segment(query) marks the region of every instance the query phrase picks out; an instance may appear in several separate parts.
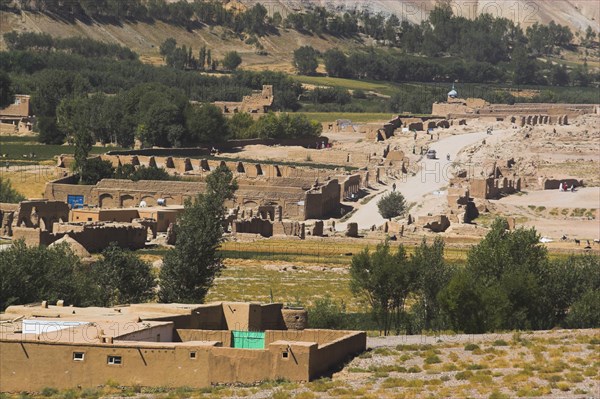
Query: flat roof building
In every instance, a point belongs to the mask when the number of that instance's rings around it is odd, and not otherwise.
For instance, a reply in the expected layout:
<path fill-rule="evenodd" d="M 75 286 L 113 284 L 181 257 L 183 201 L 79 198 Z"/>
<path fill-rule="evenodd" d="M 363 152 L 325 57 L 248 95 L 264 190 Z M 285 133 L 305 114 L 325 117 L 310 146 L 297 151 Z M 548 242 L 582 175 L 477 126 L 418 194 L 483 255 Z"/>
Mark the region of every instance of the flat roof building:
<path fill-rule="evenodd" d="M 39 304 L 8 307 L 0 317 L 0 391 L 8 392 L 41 390 L 46 387 L 65 388 L 98 386 L 110 380 L 126 385 L 173 387 L 181 386 L 204 387 L 220 383 L 251 383 L 269 379 L 286 379 L 294 381 L 307 381 L 328 372 L 352 356 L 366 350 L 366 336 L 365 332 L 305 329 L 308 315 L 303 309 L 289 309 L 280 304 L 241 303 L 227 302 L 198 305 L 176 304 L 140 304 L 103 308 L 65 307 L 60 300 L 57 306 L 48 306 L 46 302 Z"/>

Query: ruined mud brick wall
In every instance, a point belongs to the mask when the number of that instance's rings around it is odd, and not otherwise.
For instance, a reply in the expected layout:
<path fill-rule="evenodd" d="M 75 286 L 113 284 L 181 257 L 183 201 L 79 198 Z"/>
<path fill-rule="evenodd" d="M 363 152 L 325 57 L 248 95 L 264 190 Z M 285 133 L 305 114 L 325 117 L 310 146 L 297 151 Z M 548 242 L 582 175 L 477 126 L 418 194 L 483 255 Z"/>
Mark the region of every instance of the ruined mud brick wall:
<path fill-rule="evenodd" d="M 450 182 L 451 187 L 456 187 L 458 192 L 460 192 L 460 188 L 466 188 L 470 197 L 481 199 L 497 199 L 503 195 L 509 195 L 521 191 L 521 178 L 509 179 L 505 177 L 496 178 L 490 177 L 488 178 L 474 178 L 470 179 L 466 178 L 453 178 Z M 449 205 L 453 203 L 449 195 L 448 201 Z M 455 200 L 460 200 L 460 197 Z M 456 195 L 456 192 L 452 193 Z"/>
<path fill-rule="evenodd" d="M 236 113 L 245 112 L 253 115 L 257 114 L 262 115 L 269 111 L 273 103 L 274 98 L 273 95 L 273 85 L 263 85 L 262 91 L 255 91 L 251 94 L 243 97 L 242 102 L 213 102 L 214 105 L 221 109 L 221 110 L 225 116 L 231 116 Z"/>
<path fill-rule="evenodd" d="M 99 206 L 105 208 L 132 207 L 139 205 L 142 200 L 150 207 L 157 205 L 157 200 L 161 198 L 166 200 L 167 205 L 183 205 L 186 199 L 191 199 L 205 190 L 205 182 L 157 181 L 141 181 L 135 182 L 127 180 L 111 179 L 104 179 L 94 186 L 70 185 L 48 183 L 46 187 L 46 195 L 51 199 L 66 201 L 68 195 L 77 194 L 84 195 L 84 201 L 91 206 Z M 262 181 L 246 182 L 240 186 L 236 193 L 233 201 L 228 201 L 225 205 L 231 208 L 238 206 L 249 208 L 255 208 L 261 205 L 281 205 L 283 212 L 283 217 L 288 219 L 303 220 L 307 217 L 306 209 L 310 205 L 311 211 L 307 213 L 313 218 L 322 218 L 339 207 L 340 189 L 339 185 L 336 179 L 325 184 L 325 195 L 319 191 L 307 195 L 308 184 L 304 187 L 291 187 L 274 182 Z M 337 190 L 337 194 L 332 194 L 333 189 Z M 333 203 L 337 198 L 337 204 Z M 310 195 L 310 200 L 306 199 Z"/>
<path fill-rule="evenodd" d="M 272 226 L 273 230 L 273 235 L 281 235 L 297 237 L 304 239 L 305 237 L 305 224 L 294 221 L 283 221 L 281 222 L 274 222 Z"/>
<path fill-rule="evenodd" d="M 18 209 L 14 212 L 13 227 L 38 227 L 44 230 L 51 230 L 53 223 L 60 221 L 68 221 L 69 215 L 69 207 L 65 202 L 59 201 L 35 200 L 31 201 L 23 201 L 18 205 Z"/>
<path fill-rule="evenodd" d="M 337 150 L 334 148 L 322 150 L 312 149 L 298 149 L 289 150 L 287 154 L 288 161 L 301 162 L 307 162 L 308 159 L 312 163 L 335 165 L 364 166 L 370 162 L 371 156 L 362 152 L 353 152 L 341 150 Z"/>
<path fill-rule="evenodd" d="M 39 228 L 17 227 L 12 227 L 12 240 L 15 241 L 23 240 L 27 246 L 38 246 L 42 245 L 47 246 L 62 237 L 64 235 L 57 236 L 53 235 L 51 231 L 46 230 L 42 230 Z"/>
<path fill-rule="evenodd" d="M 340 198 L 348 198 L 352 194 L 356 194 L 362 187 L 362 178 L 360 174 L 354 174 L 352 175 L 341 175 L 336 177 L 339 182 L 341 182 L 340 187 L 341 192 L 340 193 Z"/>
<path fill-rule="evenodd" d="M 264 237 L 271 237 L 273 234 L 273 224 L 271 221 L 257 217 L 254 217 L 248 220 L 234 220 L 232 223 L 232 232 L 237 233 L 258 234 Z"/>
<path fill-rule="evenodd" d="M 60 179 L 46 183 L 44 194 L 44 198 L 49 200 L 67 202 L 69 195 L 79 195 L 83 196 L 85 201 L 92 197 L 92 190 L 95 186 L 87 185 L 77 185 L 78 178 L 75 176 L 69 176 L 68 178 Z M 97 205 L 97 201 L 93 202 L 83 202 L 92 205 Z"/>
<path fill-rule="evenodd" d="M 121 248 L 140 249 L 145 246 L 147 235 L 147 227 L 138 224 L 126 223 L 110 223 L 98 222 L 96 223 L 55 223 L 53 226 L 52 235 L 55 241 L 67 234 L 85 247 L 90 252 L 97 252 L 101 251 L 111 243 L 116 242 Z"/>
<path fill-rule="evenodd" d="M 329 169 L 298 167 L 288 165 L 266 164 L 247 162 L 183 158 L 148 156 L 132 156 L 110 155 L 102 155 L 101 159 L 110 161 L 114 165 L 120 165 L 131 164 L 135 166 L 140 165 L 148 167 L 161 167 L 171 174 L 182 174 L 204 176 L 222 165 L 227 166 L 234 174 L 238 178 L 243 177 L 251 179 L 262 178 L 271 178 L 304 177 L 313 179 L 331 176 L 336 172 Z"/>
<path fill-rule="evenodd" d="M 464 103 L 434 103 L 432 113 L 439 113 L 453 119 L 478 117 L 479 118 L 494 118 L 494 120 L 508 120 L 521 126 L 529 125 L 548 124 L 552 124 L 567 125 L 569 119 L 585 114 L 595 113 L 597 109 L 597 105 L 591 104 L 564 104 L 542 103 L 516 103 L 512 105 L 504 104 L 488 104 L 474 103 L 470 104 Z"/>
<path fill-rule="evenodd" d="M 340 185 L 336 179 L 332 179 L 318 188 L 310 190 L 306 193 L 305 208 L 305 219 L 322 219 L 331 216 L 337 216 L 340 208 Z"/>
<path fill-rule="evenodd" d="M 543 179 L 541 186 L 545 190 L 558 190 L 561 184 L 566 183 L 569 189 L 571 186 L 578 187 L 582 187 L 584 184 L 583 180 L 579 180 L 571 178 L 566 178 L 564 179 Z"/>
<path fill-rule="evenodd" d="M 5 203 L 0 203 L 0 237 L 8 237 L 12 236 L 12 230 L 15 213 L 19 210 L 19 204 Z"/>

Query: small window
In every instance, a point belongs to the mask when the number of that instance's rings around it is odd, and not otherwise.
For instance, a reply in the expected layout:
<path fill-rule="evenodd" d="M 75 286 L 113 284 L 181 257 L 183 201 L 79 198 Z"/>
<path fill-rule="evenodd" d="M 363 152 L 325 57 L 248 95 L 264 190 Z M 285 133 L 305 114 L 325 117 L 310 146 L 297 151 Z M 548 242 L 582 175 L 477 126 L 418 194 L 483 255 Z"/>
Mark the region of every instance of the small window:
<path fill-rule="evenodd" d="M 120 356 L 108 356 L 108 361 L 106 362 L 110 365 L 121 365 L 122 363 L 122 357 Z"/>
<path fill-rule="evenodd" d="M 156 338 L 156 342 L 161 342 L 161 335 L 159 334 L 157 334 Z"/>
<path fill-rule="evenodd" d="M 289 352 L 285 351 L 286 352 L 282 352 L 282 358 L 284 358 L 284 359 L 289 357 Z"/>
<path fill-rule="evenodd" d="M 91 219 L 93 218 L 89 217 L 88 216 L 87 221 L 91 221 L 90 222 L 93 220 Z"/>
<path fill-rule="evenodd" d="M 193 352 L 189 352 L 189 355 L 190 359 L 196 359 L 196 352 L 192 351 Z"/>
<path fill-rule="evenodd" d="M 85 353 L 83 352 L 73 352 L 73 360 L 76 361 L 83 361 L 85 356 Z"/>

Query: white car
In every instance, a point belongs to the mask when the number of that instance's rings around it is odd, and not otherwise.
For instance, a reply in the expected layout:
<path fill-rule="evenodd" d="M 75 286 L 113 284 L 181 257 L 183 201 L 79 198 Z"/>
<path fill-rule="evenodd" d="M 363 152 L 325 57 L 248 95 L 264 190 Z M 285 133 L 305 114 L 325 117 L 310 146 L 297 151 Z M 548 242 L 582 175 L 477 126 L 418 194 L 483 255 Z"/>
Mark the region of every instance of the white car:
<path fill-rule="evenodd" d="M 426 156 L 429 159 L 435 159 L 437 158 L 437 154 L 436 150 L 431 149 L 427 151 Z"/>
<path fill-rule="evenodd" d="M 539 241 L 542 243 L 549 243 L 555 241 L 547 237 L 541 237 Z"/>

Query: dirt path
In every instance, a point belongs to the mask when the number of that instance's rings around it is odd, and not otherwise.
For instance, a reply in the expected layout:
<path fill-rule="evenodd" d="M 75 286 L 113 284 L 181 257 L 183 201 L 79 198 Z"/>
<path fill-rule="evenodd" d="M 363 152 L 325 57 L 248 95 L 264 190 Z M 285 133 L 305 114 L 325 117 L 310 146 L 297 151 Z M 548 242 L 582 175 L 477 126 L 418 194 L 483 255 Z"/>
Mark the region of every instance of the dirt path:
<path fill-rule="evenodd" d="M 448 184 L 450 176 L 450 167 L 459 152 L 465 147 L 489 137 L 485 132 L 478 132 L 448 137 L 430 145 L 430 148 L 436 150 L 438 154 L 437 160 L 423 158 L 420 162 L 420 172 L 415 175 L 397 181 L 397 190 L 403 194 L 408 204 L 412 202 L 419 202 L 428 194 L 442 189 Z M 377 206 L 377 202 L 383 195 L 392 189 L 388 186 L 375 196 L 371 201 L 359 208 L 351 218 L 343 223 L 336 223 L 336 230 L 344 231 L 348 223 L 354 222 L 358 224 L 359 229 L 367 229 L 373 225 L 379 226 L 385 223 L 385 219 L 380 215 Z M 446 158 L 446 154 L 450 154 L 450 162 Z"/>
<path fill-rule="evenodd" d="M 586 187 L 577 189 L 575 192 L 559 192 L 559 190 L 553 190 L 533 191 L 529 192 L 525 195 L 517 196 L 515 195 L 506 197 L 496 201 L 501 204 L 522 205 L 526 206 L 531 205 L 550 207 L 569 208 L 591 208 L 596 209 L 600 208 L 600 187 Z"/>

